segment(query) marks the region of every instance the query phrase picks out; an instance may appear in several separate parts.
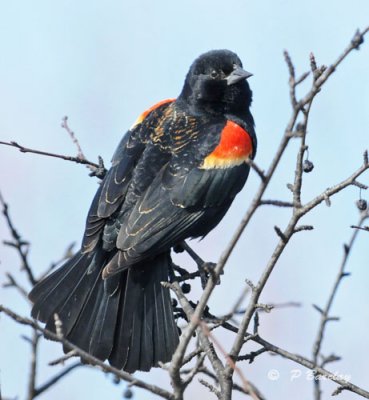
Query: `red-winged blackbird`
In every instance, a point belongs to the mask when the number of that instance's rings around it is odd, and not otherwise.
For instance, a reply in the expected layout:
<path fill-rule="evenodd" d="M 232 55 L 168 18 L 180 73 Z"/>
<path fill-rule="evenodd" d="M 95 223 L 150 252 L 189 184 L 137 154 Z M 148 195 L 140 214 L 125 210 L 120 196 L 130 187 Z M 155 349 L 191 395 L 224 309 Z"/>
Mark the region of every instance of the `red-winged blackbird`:
<path fill-rule="evenodd" d="M 79 347 L 102 360 L 108 359 L 112 365 L 130 372 L 149 369 L 161 362 L 169 361 L 178 343 L 178 330 L 174 320 L 169 290 L 160 284 L 167 279 L 171 265 L 170 249 L 188 237 L 203 237 L 218 224 L 245 183 L 249 173 L 249 165 L 244 161 L 255 156 L 256 144 L 253 118 L 249 109 L 252 99 L 252 93 L 246 80 L 251 74 L 245 71 L 237 55 L 227 50 L 216 50 L 204 54 L 195 60 L 188 73 L 181 93 L 178 98 L 160 102 L 142 114 L 121 141 L 112 159 L 112 166 L 103 180 L 95 196 L 88 214 L 81 250 L 61 267 L 36 285 L 29 295 L 33 303 L 32 316 L 46 323 L 46 328 L 55 331 L 54 314 L 59 316 L 65 338 Z"/>

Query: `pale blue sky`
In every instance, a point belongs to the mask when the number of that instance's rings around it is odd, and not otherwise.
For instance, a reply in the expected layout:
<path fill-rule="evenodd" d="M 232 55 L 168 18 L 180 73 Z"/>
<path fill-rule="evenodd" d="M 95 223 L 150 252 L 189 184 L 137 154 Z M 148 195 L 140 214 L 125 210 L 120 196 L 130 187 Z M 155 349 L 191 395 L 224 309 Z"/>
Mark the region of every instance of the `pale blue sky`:
<path fill-rule="evenodd" d="M 202 52 L 216 48 L 228 48 L 238 53 L 246 69 L 254 73 L 250 81 L 254 94 L 253 112 L 259 141 L 257 163 L 263 168 L 267 167 L 279 141 L 290 114 L 287 80 L 288 76 L 282 53 L 287 48 L 300 74 L 309 68 L 309 52 L 314 51 L 318 62 L 328 64 L 340 54 L 358 28 L 364 28 L 369 22 L 369 4 L 367 0 L 334 0 L 305 2 L 292 0 L 249 1 L 245 0 L 176 2 L 172 1 L 61 1 L 57 2 L 13 0 L 0 4 L 0 140 L 14 140 L 31 147 L 73 155 L 76 149 L 60 126 L 61 118 L 66 114 L 88 158 L 95 160 L 101 154 L 107 165 L 123 133 L 143 110 L 160 99 L 176 96 L 180 90 L 189 65 Z M 315 225 L 315 230 L 295 237 L 280 260 L 262 296 L 264 302 L 301 301 L 303 305 L 301 309 L 277 310 L 261 317 L 261 335 L 286 349 L 309 357 L 319 318 L 310 303 L 324 304 L 342 255 L 342 244 L 352 234 L 349 226 L 357 221 L 358 213 L 354 203 L 358 196 L 357 188 L 350 188 L 332 200 L 332 208 L 321 206 L 303 221 Z M 0 189 L 9 203 L 16 225 L 25 238 L 33 240 L 30 259 L 36 271 L 40 272 L 60 256 L 71 241 L 80 241 L 88 207 L 98 182 L 88 177 L 85 167 L 61 161 L 17 152 L 12 149 L 0 146 Z M 303 199 L 307 200 L 327 187 L 350 175 L 361 163 L 363 150 L 369 147 L 369 46 L 366 42 L 360 51 L 352 53 L 325 87 L 313 106 L 307 142 L 315 169 L 307 176 Z M 331 367 L 334 371 L 351 375 L 354 383 L 366 386 L 367 376 L 365 344 L 369 325 L 367 284 L 369 275 L 368 235 L 363 234 L 359 239 L 350 260 L 349 270 L 354 274 L 341 286 L 333 312 L 342 318 L 340 322 L 329 325 L 323 348 L 327 355 L 333 351 L 344 358 Z M 273 225 L 284 227 L 289 217 L 290 210 L 264 208 L 257 213 L 227 266 L 223 282 L 211 299 L 212 311 L 220 314 L 228 311 L 242 289 L 245 278 L 257 279 L 277 241 Z M 312 383 L 304 378 L 289 382 L 290 370 L 299 367 L 277 357 L 263 355 L 251 365 L 242 364 L 245 375 L 258 386 L 267 398 L 312 398 Z M 0 378 L 3 397 L 24 396 L 28 371 L 28 345 L 18 337 L 27 331 L 1 316 L 1 339 Z M 99 372 L 82 369 L 73 373 L 52 391 L 44 395 L 42 399 L 119 399 L 124 385 L 114 386 Z M 220 226 L 202 242 L 194 245 L 205 259 L 216 261 L 257 187 L 258 179 L 253 173 L 247 185 Z M 296 147 L 292 145 L 280 167 L 267 196 L 288 200 L 286 184 L 292 180 Z M 40 383 L 56 370 L 46 367 L 47 362 L 61 355 L 60 345 L 45 342 L 40 365 Z M 25 316 L 29 312 L 26 304 L 14 291 L 1 289 L 1 301 Z M 19 261 L 13 250 L 0 245 L 1 271 L 18 271 Z M 168 386 L 161 373 L 156 371 L 138 376 Z M 277 367 L 282 373 L 278 383 L 267 380 L 267 371 Z M 190 393 L 205 399 L 213 397 L 197 385 Z M 9 237 L 5 224 L 0 221 L 1 239 Z M 336 386 L 324 382 L 325 395 L 329 396 Z M 152 395 L 137 391 L 137 399 L 151 399 Z M 356 398 L 345 391 L 339 397 L 344 400 Z M 230 346 L 229 337 L 222 337 L 226 348 Z M 362 180 L 369 184 L 368 173 Z"/>

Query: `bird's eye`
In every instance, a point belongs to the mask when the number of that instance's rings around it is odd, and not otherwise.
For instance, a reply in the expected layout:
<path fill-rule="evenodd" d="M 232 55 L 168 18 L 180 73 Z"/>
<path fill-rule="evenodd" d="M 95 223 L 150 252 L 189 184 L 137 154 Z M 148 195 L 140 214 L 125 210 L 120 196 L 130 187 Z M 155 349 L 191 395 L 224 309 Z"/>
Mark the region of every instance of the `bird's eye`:
<path fill-rule="evenodd" d="M 210 76 L 214 79 L 218 77 L 218 72 L 216 70 L 212 70 L 210 74 Z"/>

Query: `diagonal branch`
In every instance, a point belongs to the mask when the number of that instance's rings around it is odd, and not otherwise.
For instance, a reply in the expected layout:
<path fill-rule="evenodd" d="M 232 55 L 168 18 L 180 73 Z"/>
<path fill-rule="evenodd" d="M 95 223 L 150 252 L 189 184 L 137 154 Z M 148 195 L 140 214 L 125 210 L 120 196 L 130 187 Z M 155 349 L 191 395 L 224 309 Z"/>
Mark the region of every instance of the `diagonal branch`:
<path fill-rule="evenodd" d="M 150 392 L 168 400 L 174 400 L 173 396 L 170 392 L 155 385 L 147 383 L 137 378 L 130 374 L 116 368 L 87 353 L 56 333 L 43 328 L 33 320 L 21 316 L 9 309 L 1 305 L 0 306 L 0 312 L 4 313 L 15 321 L 23 325 L 31 326 L 35 330 L 41 333 L 52 340 L 59 342 L 71 350 L 75 350 L 79 357 L 87 363 L 99 366 L 103 371 L 112 373 L 120 379 L 131 383 L 131 385 L 146 389 Z"/>
<path fill-rule="evenodd" d="M 9 213 L 9 207 L 0 193 L 0 203 L 2 206 L 2 212 L 4 216 L 8 226 L 14 242 L 5 241 L 4 244 L 14 247 L 17 251 L 22 261 L 22 269 L 26 272 L 28 279 L 32 286 L 36 284 L 37 280 L 35 278 L 32 270 L 29 263 L 28 258 L 28 249 L 29 243 L 22 240 L 21 236 L 15 228 Z"/>
<path fill-rule="evenodd" d="M 77 362 L 65 368 L 57 374 L 42 385 L 34 389 L 34 398 L 38 396 L 47 390 L 61 379 L 63 378 L 72 371 L 78 367 L 83 366 L 82 362 Z"/>
<path fill-rule="evenodd" d="M 243 340 L 251 340 L 256 343 L 260 344 L 265 351 L 271 352 L 279 355 L 286 359 L 290 360 L 313 371 L 314 372 L 338 384 L 345 389 L 369 399 L 369 392 L 350 382 L 344 379 L 339 375 L 335 373 L 329 371 L 321 367 L 315 365 L 313 361 L 306 358 L 298 354 L 292 353 L 277 346 L 269 342 L 257 335 L 246 332 Z M 239 332 L 239 329 L 227 322 L 222 324 L 223 328 L 235 333 Z"/>
<path fill-rule="evenodd" d="M 52 157 L 85 165 L 91 167 L 95 170 L 98 171 L 102 170 L 101 174 L 105 174 L 106 170 L 103 163 L 101 157 L 99 160 L 99 164 L 95 163 L 83 158 L 79 155 L 75 157 L 73 156 L 69 156 L 33 149 L 29 148 L 21 145 L 14 141 L 8 142 L 0 141 L 0 144 L 16 148 L 21 152 L 26 153 L 30 153 Z M 100 173 L 96 176 L 100 177 Z"/>
<path fill-rule="evenodd" d="M 353 181 L 364 172 L 369 169 L 369 164 L 363 164 L 357 171 L 348 178 L 319 195 L 305 206 L 295 209 L 288 225 L 283 234 L 284 239 L 281 238 L 274 251 L 256 286 L 253 286 L 250 301 L 244 315 L 235 341 L 231 350 L 230 355 L 233 359 L 237 358 L 244 342 L 244 337 L 257 305 L 258 301 L 263 289 L 271 274 L 279 258 L 287 244 L 295 232 L 296 226 L 300 218 L 323 201 L 325 194 L 330 196 L 342 190 L 352 184 Z M 233 369 L 228 364 L 227 371 L 228 374 L 232 375 Z"/>
<path fill-rule="evenodd" d="M 351 237 L 349 243 L 344 245 L 343 257 L 335 280 L 326 304 L 323 309 L 319 309 L 321 315 L 320 322 L 316 338 L 314 342 L 313 349 L 313 361 L 316 367 L 318 364 L 318 356 L 319 356 L 324 336 L 324 333 L 327 323 L 333 319 L 329 317 L 333 302 L 337 292 L 340 284 L 343 279 L 349 275 L 345 270 L 350 253 L 357 237 L 359 233 L 359 230 L 354 230 Z M 314 379 L 314 396 L 315 400 L 320 400 L 321 398 L 320 379 Z M 363 213 L 360 218 L 357 226 L 361 227 L 365 220 L 369 217 L 367 213 Z"/>

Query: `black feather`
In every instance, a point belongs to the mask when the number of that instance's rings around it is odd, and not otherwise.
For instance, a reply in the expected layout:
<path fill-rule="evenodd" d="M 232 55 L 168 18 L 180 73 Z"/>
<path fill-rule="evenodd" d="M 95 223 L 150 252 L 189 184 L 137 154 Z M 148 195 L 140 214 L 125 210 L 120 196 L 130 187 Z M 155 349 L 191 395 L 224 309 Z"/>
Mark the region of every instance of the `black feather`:
<path fill-rule="evenodd" d="M 230 121 L 242 127 L 241 134 L 249 135 L 252 143 L 250 158 L 255 157 L 256 139 L 253 119 L 249 109 L 253 95 L 246 79 L 239 79 L 242 65 L 236 54 L 226 50 L 210 51 L 199 57 L 191 67 L 179 98 L 175 101 L 165 101 L 145 112 L 122 139 L 113 157 L 112 166 L 101 183 L 89 210 L 81 251 L 48 277 L 36 285 L 29 297 L 34 303 L 31 315 L 46 323 L 47 328 L 55 331 L 54 313 L 59 315 L 65 337 L 76 345 L 103 360 L 108 359 L 112 365 L 130 372 L 145 370 L 171 359 L 179 340 L 168 289 L 160 283 L 167 280 L 171 266 L 170 249 L 186 238 L 204 236 L 219 223 L 247 179 L 249 168 L 245 162 L 235 166 L 232 162 L 204 164 L 204 159 L 221 145 L 224 128 Z M 214 78 L 214 69 L 218 77 Z"/>

